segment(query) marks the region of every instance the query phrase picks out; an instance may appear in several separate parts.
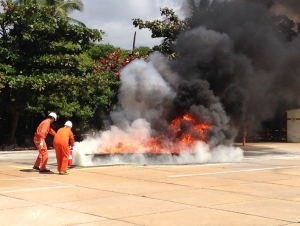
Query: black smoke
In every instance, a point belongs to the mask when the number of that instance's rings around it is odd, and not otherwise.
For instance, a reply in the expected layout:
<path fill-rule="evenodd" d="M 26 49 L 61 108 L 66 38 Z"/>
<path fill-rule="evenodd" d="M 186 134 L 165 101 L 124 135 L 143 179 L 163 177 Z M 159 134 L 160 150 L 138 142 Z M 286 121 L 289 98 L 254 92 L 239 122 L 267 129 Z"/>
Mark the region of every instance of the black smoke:
<path fill-rule="evenodd" d="M 299 97 L 300 93 L 300 39 L 298 33 L 298 24 L 291 19 L 299 16 L 300 1 L 296 0 L 283 1 L 253 0 L 234 0 L 230 1 L 213 1 L 208 8 L 200 8 L 190 13 L 190 23 L 191 29 L 180 35 L 174 49 L 181 57 L 171 63 L 172 69 L 178 73 L 182 80 L 175 99 L 175 104 L 181 108 L 190 108 L 199 110 L 201 105 L 211 112 L 210 106 L 219 98 L 223 108 L 230 119 L 230 128 L 223 126 L 221 136 L 229 137 L 242 128 L 246 126 L 249 131 L 256 131 L 260 129 L 261 123 L 274 117 L 276 112 L 284 112 L 289 109 L 299 107 L 300 103 Z M 221 133 L 217 130 L 216 134 Z"/>

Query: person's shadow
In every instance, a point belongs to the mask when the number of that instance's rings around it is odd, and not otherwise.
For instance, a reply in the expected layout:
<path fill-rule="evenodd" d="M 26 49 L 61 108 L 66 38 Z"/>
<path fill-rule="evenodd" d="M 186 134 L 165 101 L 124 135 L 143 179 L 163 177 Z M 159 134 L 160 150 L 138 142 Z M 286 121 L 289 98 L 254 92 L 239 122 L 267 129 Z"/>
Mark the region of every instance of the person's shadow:
<path fill-rule="evenodd" d="M 21 169 L 20 171 L 22 172 L 33 173 L 33 172 L 41 174 L 55 174 L 55 173 L 51 171 L 49 172 L 41 173 L 38 171 L 34 169 Z"/>

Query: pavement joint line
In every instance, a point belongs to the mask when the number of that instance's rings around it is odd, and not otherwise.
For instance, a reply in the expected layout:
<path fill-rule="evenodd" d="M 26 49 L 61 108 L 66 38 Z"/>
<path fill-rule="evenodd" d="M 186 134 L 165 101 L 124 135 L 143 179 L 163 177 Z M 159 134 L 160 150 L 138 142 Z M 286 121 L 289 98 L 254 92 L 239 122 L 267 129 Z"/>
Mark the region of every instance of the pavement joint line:
<path fill-rule="evenodd" d="M 173 201 L 159 198 L 147 197 L 145 198 L 148 198 L 163 201 L 171 202 L 179 204 L 191 206 L 190 207 L 185 209 L 191 209 L 192 207 L 199 208 L 203 208 L 221 211 L 226 212 L 236 213 L 238 214 L 252 216 L 257 217 L 282 221 L 283 222 L 294 223 L 296 222 L 292 221 L 281 219 L 270 217 L 254 214 L 243 212 L 242 212 L 220 208 L 223 205 L 232 204 L 232 202 L 230 203 L 224 203 L 210 206 L 191 204 L 189 204 L 177 201 Z M 263 199 L 266 199 L 266 197 L 263 197 L 251 195 L 249 194 L 250 196 L 259 197 Z M 181 210 L 172 210 L 170 211 L 165 211 L 168 212 L 176 212 Z M 249 195 L 245 193 L 238 193 L 241 194 L 245 195 Z M 216 190 L 219 191 L 224 191 L 222 190 Z M 241 201 L 244 202 L 248 202 L 246 201 Z M 150 215 L 148 214 L 143 214 L 146 215 Z M 226 191 L 224 192 L 228 192 L 230 191 Z M 283 199 L 278 199 L 281 200 Z M 231 191 L 230 193 L 232 193 Z M 267 199 L 269 199 L 268 197 Z M 238 203 L 240 203 L 239 201 Z"/>
<path fill-rule="evenodd" d="M 76 186 L 73 184 L 71 184 L 54 181 L 48 180 L 43 180 L 36 178 L 26 178 L 28 179 L 40 181 L 44 182 L 48 182 L 58 184 L 62 184 L 68 186 Z"/>
<path fill-rule="evenodd" d="M 60 182 L 48 180 L 42 180 L 37 178 L 44 178 L 42 177 L 22 177 L 24 178 L 9 179 L 5 179 L 8 180 L 20 180 L 25 179 L 23 180 L 27 179 L 36 180 L 40 181 L 53 183 L 60 184 L 64 184 L 70 186 L 76 186 L 72 184 L 68 184 Z M 9 166 L 12 167 L 16 168 L 29 169 L 27 168 L 15 166 Z"/>
<path fill-rule="evenodd" d="M 35 178 L 44 178 L 42 177 L 26 177 L 24 178 L 16 178 L 4 179 L 0 179 L 0 181 L 3 180 L 12 180 L 10 181 L 19 180 L 23 180 Z"/>
<path fill-rule="evenodd" d="M 287 220 L 280 219 L 254 214 L 249 213 L 230 210 L 219 208 L 220 206 L 228 204 L 232 204 L 232 202 L 230 203 L 224 203 L 211 206 L 199 205 L 193 204 L 189 204 L 177 201 L 173 201 L 164 199 L 149 197 L 145 197 L 148 198 L 156 200 L 165 201 L 179 204 L 191 206 L 189 207 L 181 210 L 185 210 L 193 208 L 202 208 L 216 210 L 226 212 L 236 213 L 238 214 L 251 216 L 258 217 L 262 218 L 279 220 L 285 222 L 291 223 L 295 223 L 295 222 Z M 175 210 L 165 211 L 166 212 L 173 212 L 182 211 L 178 209 L 179 210 Z M 263 199 L 265 199 L 265 197 L 260 197 Z M 152 215 L 150 214 L 143 214 L 146 215 Z M 239 194 L 243 194 L 245 193 L 241 193 Z M 138 215 L 136 216 L 140 216 L 142 215 Z"/>
<path fill-rule="evenodd" d="M 236 170 L 232 171 L 218 172 L 205 173 L 197 174 L 185 174 L 169 176 L 168 177 L 172 178 L 185 177 L 200 176 L 207 175 L 224 174 L 231 173 L 248 172 L 262 171 L 267 170 L 283 169 L 298 168 L 300 167 L 300 165 L 295 165 L 297 166 L 278 167 L 262 168 L 254 169 Z"/>
<path fill-rule="evenodd" d="M 54 189 L 63 188 L 72 187 L 76 185 L 66 185 L 64 186 L 49 187 L 35 188 L 22 189 L 10 190 L 4 191 L 0 191 L 0 194 L 11 193 L 16 192 L 20 192 L 35 191 L 41 190 Z"/>
<path fill-rule="evenodd" d="M 281 219 L 279 218 L 270 217 L 262 215 L 255 214 L 244 212 L 237 211 L 224 209 L 217 208 L 216 209 L 214 205 L 213 207 L 208 206 L 206 206 L 201 208 L 205 208 L 212 209 L 216 210 L 228 212 L 235 213 L 242 215 L 252 216 L 262 218 L 276 220 L 281 221 L 285 223 L 292 224 L 290 223 L 295 223 L 294 221 Z"/>
<path fill-rule="evenodd" d="M 58 184 L 63 184 L 69 186 L 76 186 L 73 184 L 71 184 L 54 181 L 48 180 L 38 179 L 41 178 L 45 178 L 43 177 L 24 177 L 22 178 L 18 178 L 4 179 L 0 179 L 1 180 L 12 180 L 10 181 L 17 180 L 25 180 L 27 179 L 40 181 L 44 182 L 48 182 Z"/>

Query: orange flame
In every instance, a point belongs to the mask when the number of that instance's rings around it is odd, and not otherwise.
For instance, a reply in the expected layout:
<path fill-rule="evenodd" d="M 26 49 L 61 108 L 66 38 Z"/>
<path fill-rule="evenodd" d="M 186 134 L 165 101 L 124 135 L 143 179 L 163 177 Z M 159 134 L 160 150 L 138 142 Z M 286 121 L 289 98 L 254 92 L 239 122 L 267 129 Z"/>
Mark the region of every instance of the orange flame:
<path fill-rule="evenodd" d="M 109 154 L 131 154 L 135 153 L 156 154 L 165 154 L 169 153 L 174 154 L 178 154 L 183 152 L 183 150 L 187 150 L 197 141 L 206 141 L 207 138 L 204 132 L 210 129 L 211 125 L 197 122 L 189 113 L 179 117 L 172 121 L 168 128 L 168 134 L 160 134 L 160 135 L 150 139 L 149 141 L 139 144 L 128 143 L 124 143 L 120 142 L 116 147 L 110 148 L 100 152 L 102 153 Z"/>

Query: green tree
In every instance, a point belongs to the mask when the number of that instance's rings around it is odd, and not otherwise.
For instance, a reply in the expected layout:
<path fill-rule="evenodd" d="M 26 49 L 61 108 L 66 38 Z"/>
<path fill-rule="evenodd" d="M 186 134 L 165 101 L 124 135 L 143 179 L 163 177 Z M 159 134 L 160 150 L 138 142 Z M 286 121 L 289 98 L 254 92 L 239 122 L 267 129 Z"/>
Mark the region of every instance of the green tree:
<path fill-rule="evenodd" d="M 172 49 L 172 45 L 174 45 L 178 36 L 184 31 L 188 29 L 187 20 L 180 20 L 178 16 L 175 14 L 174 10 L 167 8 L 163 8 L 159 10 L 161 11 L 161 16 L 166 17 L 162 21 L 158 20 L 150 21 L 144 21 L 140 19 L 133 19 L 133 25 L 141 29 L 148 28 L 152 33 L 151 38 L 164 38 L 161 44 L 153 47 L 153 51 L 158 51 L 162 53 L 171 58 L 173 58 L 177 56 Z"/>
<path fill-rule="evenodd" d="M 69 116 L 78 112 L 79 106 L 84 106 L 89 103 L 89 98 L 98 86 L 101 88 L 95 92 L 102 95 L 99 101 L 98 108 L 108 108 L 111 104 L 117 89 L 118 81 L 113 73 L 91 74 L 83 74 L 78 69 L 80 55 L 91 41 L 100 41 L 104 32 L 72 24 L 61 18 L 54 18 L 53 14 L 55 7 L 28 5 L 18 5 L 10 1 L 0 1 L 4 11 L 0 15 L 0 30 L 1 34 L 0 41 L 0 101 L 2 105 L 1 111 L 5 111 L 10 113 L 12 121 L 9 139 L 9 143 L 13 142 L 19 119 L 25 110 L 31 112 L 41 112 L 47 115 L 48 107 L 53 107 L 51 110 L 57 111 L 61 115 Z M 76 97 L 82 97 L 81 101 L 77 101 Z M 72 105 L 78 107 L 68 107 Z M 90 105 L 91 110 L 94 105 Z"/>
<path fill-rule="evenodd" d="M 110 53 L 115 52 L 118 48 L 112 45 L 108 44 L 92 44 L 87 51 L 86 51 L 89 56 L 94 60 L 98 60 L 102 58 L 107 57 Z"/>
<path fill-rule="evenodd" d="M 141 29 L 148 28 L 152 33 L 152 38 L 164 38 L 161 44 L 153 47 L 153 51 L 158 51 L 166 55 L 167 57 L 172 58 L 178 57 L 178 54 L 173 51 L 172 46 L 176 44 L 176 41 L 179 35 L 185 31 L 190 29 L 196 16 L 200 11 L 207 10 L 211 10 L 215 4 L 215 0 L 188 0 L 187 2 L 190 10 L 189 15 L 186 19 L 182 20 L 179 19 L 178 15 L 176 15 L 173 9 L 165 8 L 160 8 L 161 16 L 165 16 L 163 20 L 146 21 L 139 19 L 133 19 L 133 25 Z"/>
<path fill-rule="evenodd" d="M 111 71 L 118 75 L 119 75 L 119 70 L 130 62 L 136 58 L 147 58 L 151 50 L 149 47 L 145 46 L 138 47 L 133 50 L 128 50 L 119 48 L 109 44 L 95 44 L 93 43 L 84 53 L 80 55 L 79 70 L 83 72 L 93 73 L 98 72 Z"/>
<path fill-rule="evenodd" d="M 288 41 L 290 41 L 299 34 L 300 23 L 296 23 L 292 20 L 287 17 L 288 16 L 282 15 L 280 15 L 273 18 L 277 27 L 277 31 L 285 36 Z"/>
<path fill-rule="evenodd" d="M 139 47 L 138 47 L 133 50 L 133 54 L 135 54 L 137 56 L 143 57 L 147 57 L 152 51 L 150 47 L 146 46 L 141 46 Z"/>
<path fill-rule="evenodd" d="M 189 15 L 185 20 L 180 20 L 173 10 L 168 8 L 164 8 L 160 9 L 161 13 L 161 16 L 165 16 L 162 20 L 146 21 L 139 19 L 133 19 L 133 25 L 141 29 L 149 29 L 152 33 L 151 38 L 163 38 L 161 44 L 153 47 L 153 51 L 158 51 L 164 54 L 170 58 L 178 57 L 178 53 L 175 53 L 172 47 L 176 44 L 176 41 L 179 35 L 188 30 L 202 25 L 206 25 L 201 19 L 200 15 L 204 13 L 213 13 L 216 8 L 221 4 L 231 4 L 226 1 L 221 2 L 214 0 L 186 0 L 189 8 Z M 290 41 L 300 33 L 300 23 L 295 23 L 294 21 L 283 15 L 276 16 L 273 15 L 265 19 L 268 20 L 272 20 L 274 27 L 277 31 L 285 36 L 288 41 Z M 272 1 L 266 3 L 269 8 L 272 6 Z"/>
<path fill-rule="evenodd" d="M 81 0 L 15 0 L 15 3 L 22 5 L 29 5 L 34 4 L 40 6 L 51 6 L 55 7 L 55 11 L 52 13 L 54 17 L 59 17 L 65 19 L 70 22 L 72 22 L 78 24 L 85 27 L 84 23 L 83 23 L 79 21 L 74 18 L 68 16 L 68 14 L 76 10 L 81 11 L 83 10 L 83 4 Z"/>

